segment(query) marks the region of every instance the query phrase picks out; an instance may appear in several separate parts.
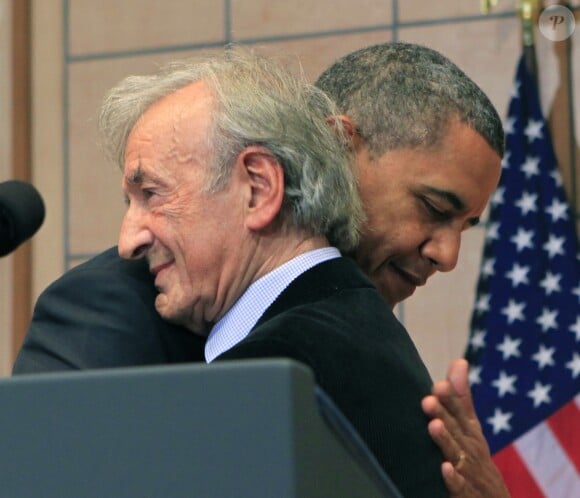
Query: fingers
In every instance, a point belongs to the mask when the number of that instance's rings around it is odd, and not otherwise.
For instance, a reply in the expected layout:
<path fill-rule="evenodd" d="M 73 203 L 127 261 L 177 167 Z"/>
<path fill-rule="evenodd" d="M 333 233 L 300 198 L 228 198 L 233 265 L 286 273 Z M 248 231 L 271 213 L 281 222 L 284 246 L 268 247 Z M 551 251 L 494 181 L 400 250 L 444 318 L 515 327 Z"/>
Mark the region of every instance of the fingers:
<path fill-rule="evenodd" d="M 443 479 L 451 498 L 458 497 L 467 498 L 471 494 L 466 494 L 471 477 L 469 472 L 465 475 L 462 474 L 469 466 L 467 462 L 467 456 L 465 452 L 459 448 L 453 439 L 445 429 L 443 423 L 439 420 L 432 420 L 428 427 L 432 438 L 441 449 L 445 459 L 441 467 Z"/>
<path fill-rule="evenodd" d="M 442 471 L 443 478 L 446 486 L 449 492 L 451 497 L 459 496 L 464 489 L 466 484 L 465 479 L 460 473 L 456 471 L 452 464 L 449 462 L 444 462 L 441 467 Z"/>
<path fill-rule="evenodd" d="M 449 366 L 447 372 L 447 379 L 452 385 L 458 395 L 462 397 L 467 394 L 470 394 L 470 388 L 468 380 L 468 375 L 469 367 L 468 362 L 464 359 L 460 358 L 452 361 Z"/>
<path fill-rule="evenodd" d="M 447 380 L 451 385 L 453 389 L 463 404 L 466 412 L 471 416 L 475 416 L 475 411 L 470 387 L 468 378 L 469 368 L 468 362 L 464 359 L 456 359 L 450 363 L 447 373 Z"/>
<path fill-rule="evenodd" d="M 422 406 L 424 413 L 433 419 L 437 418 L 441 420 L 449 432 L 455 435 L 461 434 L 469 430 L 470 420 L 469 414 L 467 414 L 462 403 L 458 398 L 450 382 L 446 380 L 437 382 L 432 389 L 433 394 L 425 397 L 422 401 Z"/>
<path fill-rule="evenodd" d="M 432 391 L 445 411 L 448 413 L 448 418 L 444 418 L 445 424 L 457 424 L 455 425 L 449 425 L 447 428 L 455 433 L 458 427 L 463 434 L 472 434 L 475 429 L 476 432 L 481 431 L 479 421 L 476 414 L 468 381 L 468 364 L 463 358 L 452 362 L 449 367 L 446 380 L 440 381 L 434 384 Z"/>
<path fill-rule="evenodd" d="M 452 464 L 457 463 L 458 455 L 463 454 L 462 449 L 459 445 L 456 439 L 452 437 L 452 436 L 440 418 L 429 421 L 428 428 L 428 432 L 435 443 L 440 449 L 443 455 L 444 459 L 452 463 Z"/>
<path fill-rule="evenodd" d="M 461 359 L 451 362 L 445 379 L 434 384 L 431 395 L 425 397 L 422 401 L 422 410 L 432 419 L 427 426 L 431 437 L 441 450 L 445 460 L 441 468 L 444 481 L 452 498 L 466 498 L 470 497 L 487 498 L 510 497 L 499 472 L 493 463 L 480 423 L 476 415 L 468 380 L 468 363 Z"/>

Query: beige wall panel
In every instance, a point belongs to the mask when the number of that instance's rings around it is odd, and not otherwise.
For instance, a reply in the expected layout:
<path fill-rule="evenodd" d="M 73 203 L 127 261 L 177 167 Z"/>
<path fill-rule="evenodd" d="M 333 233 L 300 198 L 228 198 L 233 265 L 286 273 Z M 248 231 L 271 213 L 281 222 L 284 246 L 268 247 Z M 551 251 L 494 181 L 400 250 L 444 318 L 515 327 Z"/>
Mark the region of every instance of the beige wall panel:
<path fill-rule="evenodd" d="M 153 48 L 220 41 L 224 38 L 224 2 L 212 0 L 94 0 L 70 0 L 70 51 L 72 55 Z"/>
<path fill-rule="evenodd" d="M 11 102 L 11 82 L 10 78 L 11 54 L 11 4 L 9 0 L 0 0 L 0 183 L 12 179 L 11 170 L 11 128 L 10 117 L 12 113 Z M 12 339 L 11 335 L 12 325 L 12 290 L 11 286 L 12 272 L 12 263 L 11 256 L 0 257 L 0 376 L 5 376 L 10 373 L 11 367 Z"/>
<path fill-rule="evenodd" d="M 253 39 L 263 37 L 275 36 L 368 27 L 387 24 L 392 21 L 392 0 L 359 0 L 355 2 L 351 0 L 318 0 L 314 2 L 307 0 L 231 0 L 231 23 L 233 40 Z"/>
<path fill-rule="evenodd" d="M 390 30 L 348 35 L 315 38 L 306 40 L 282 41 L 252 46 L 256 51 L 267 56 L 280 57 L 282 61 L 286 62 L 293 72 L 303 70 L 305 77 L 313 83 L 321 73 L 337 59 L 351 52 L 369 45 L 387 42 L 393 37 Z"/>
<path fill-rule="evenodd" d="M 580 5 L 580 0 L 544 0 L 543 2 L 544 6 L 559 5 L 565 3 L 567 3 L 570 8 L 579 7 Z"/>
<path fill-rule="evenodd" d="M 576 181 L 576 213 L 580 213 L 580 149 L 578 145 L 580 141 L 580 98 L 577 91 L 580 86 L 580 67 L 577 62 L 580 51 L 580 38 L 577 27 L 571 40 L 572 66 L 572 83 L 575 93 L 573 97 L 574 110 L 570 110 L 568 91 L 568 68 L 566 64 L 566 54 L 565 42 L 553 42 L 547 39 L 537 30 L 536 35 L 536 48 L 543 114 L 550 122 L 552 133 L 552 141 L 558 158 L 560 162 L 560 169 L 565 187 L 570 200 L 573 191 L 572 187 L 574 172 Z M 572 153 L 570 146 L 572 140 L 570 112 L 575 120 L 573 126 L 575 133 L 575 151 Z M 576 161 L 575 172 L 572 171 L 573 153 L 576 155 Z M 576 16 L 580 20 L 580 11 Z"/>
<path fill-rule="evenodd" d="M 46 215 L 44 223 L 32 240 L 33 254 L 33 296 L 34 300 L 46 286 L 61 274 L 64 268 L 63 251 L 63 167 L 62 64 L 62 23 L 61 0 L 34 0 L 32 11 L 32 26 L 33 38 L 32 61 L 32 92 L 33 96 L 32 113 L 32 154 L 34 183 L 43 196 L 46 208 Z"/>
<path fill-rule="evenodd" d="M 468 340 L 469 328 L 472 307 L 475 299 L 475 294 L 485 233 L 482 227 L 477 227 L 463 233 L 460 257 L 456 269 L 449 273 L 438 273 L 430 279 L 428 285 L 417 290 L 413 296 L 404 303 L 404 318 L 406 327 L 414 341 L 432 376 L 436 379 L 444 377 L 448 363 L 453 359 L 462 356 Z"/>
<path fill-rule="evenodd" d="M 157 67 L 172 60 L 193 56 L 196 52 L 166 53 L 157 56 L 100 60 L 73 64 L 70 69 L 69 132 L 69 194 L 70 252 L 75 253 L 96 253 L 116 243 L 124 208 L 123 198 L 120 186 L 120 171 L 116 166 L 105 161 L 104 155 L 98 143 L 97 118 L 99 107 L 105 93 L 121 79 L 131 74 L 145 74 L 154 72 Z"/>
<path fill-rule="evenodd" d="M 580 234 L 580 9 L 575 12 L 576 28 L 571 39 L 572 69 L 572 84 L 574 104 L 574 108 L 573 113 L 574 117 L 575 145 L 575 174 L 576 184 L 575 188 L 576 194 L 576 204 L 575 208 L 577 216 L 577 226 L 579 236 Z M 567 192 L 571 193 L 571 172 L 563 172 L 564 180 L 569 187 Z M 576 0 L 575 5 L 580 6 L 580 0 Z"/>
<path fill-rule="evenodd" d="M 572 38 L 571 51 L 572 55 L 573 65 L 572 69 L 573 75 L 572 86 L 574 94 L 574 115 L 575 119 L 574 123 L 575 131 L 575 166 L 576 188 L 577 197 L 576 199 L 577 229 L 580 236 L 580 93 L 579 95 L 580 86 L 580 10 L 576 10 L 575 15 L 576 28 Z M 580 0 L 576 0 L 575 5 L 580 6 Z"/>
<path fill-rule="evenodd" d="M 479 0 L 440 0 L 429 2 L 422 0 L 403 0 L 398 2 L 399 8 L 399 22 L 406 22 L 432 20 L 455 17 L 477 16 L 482 14 Z M 508 1 L 504 0 L 498 2 L 498 5 L 493 9 L 492 13 L 509 12 L 513 12 L 516 4 L 515 0 Z"/>

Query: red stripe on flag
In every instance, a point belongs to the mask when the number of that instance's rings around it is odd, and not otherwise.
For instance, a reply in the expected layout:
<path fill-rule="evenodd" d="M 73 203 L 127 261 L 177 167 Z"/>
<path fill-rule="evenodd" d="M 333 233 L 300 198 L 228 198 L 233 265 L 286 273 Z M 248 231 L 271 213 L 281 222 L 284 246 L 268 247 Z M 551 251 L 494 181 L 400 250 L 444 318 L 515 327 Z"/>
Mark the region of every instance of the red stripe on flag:
<path fill-rule="evenodd" d="M 533 478 L 530 474 L 527 467 L 512 444 L 493 455 L 493 460 L 501 473 L 512 498 L 544 498 L 544 495 Z"/>
<path fill-rule="evenodd" d="M 580 410 L 573 399 L 557 411 L 551 416 L 546 421 L 563 450 L 567 455 L 575 467 L 577 471 L 580 471 Z"/>

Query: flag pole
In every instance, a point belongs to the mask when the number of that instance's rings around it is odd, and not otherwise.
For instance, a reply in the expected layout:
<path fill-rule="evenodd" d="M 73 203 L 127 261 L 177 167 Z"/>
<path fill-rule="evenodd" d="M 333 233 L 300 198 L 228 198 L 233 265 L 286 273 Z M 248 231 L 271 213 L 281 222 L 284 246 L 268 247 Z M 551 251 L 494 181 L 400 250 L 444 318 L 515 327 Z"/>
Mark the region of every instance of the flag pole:
<path fill-rule="evenodd" d="M 522 43 L 525 63 L 528 71 L 533 80 L 537 90 L 539 91 L 537 62 L 535 50 L 534 37 L 534 30 L 538 17 L 540 6 L 540 0 L 519 0 L 518 9 L 522 24 Z"/>
<path fill-rule="evenodd" d="M 541 5 L 541 0 L 518 0 L 517 10 L 522 23 L 522 45 L 526 67 L 533 80 L 538 90 L 538 73 L 534 42 L 534 29 L 537 22 Z M 480 6 L 482 14 L 489 14 L 493 7 L 497 6 L 499 0 L 480 0 Z"/>
<path fill-rule="evenodd" d="M 577 195 L 576 164 L 577 160 L 576 153 L 576 138 L 574 114 L 572 111 L 574 108 L 574 89 L 572 59 L 572 38 L 568 37 L 565 41 L 565 56 L 567 83 L 567 92 L 568 106 L 570 110 L 568 114 L 569 149 L 571 197 L 572 209 L 575 215 L 575 219 L 578 219 L 578 206 Z M 561 3 L 569 9 L 571 8 L 568 0 Z"/>

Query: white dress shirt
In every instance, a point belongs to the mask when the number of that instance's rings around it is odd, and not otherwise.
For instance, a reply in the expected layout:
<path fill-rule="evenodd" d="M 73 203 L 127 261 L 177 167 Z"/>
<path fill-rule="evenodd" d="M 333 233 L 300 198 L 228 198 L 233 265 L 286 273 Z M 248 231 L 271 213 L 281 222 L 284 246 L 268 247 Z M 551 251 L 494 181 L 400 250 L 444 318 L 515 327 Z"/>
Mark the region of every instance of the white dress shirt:
<path fill-rule="evenodd" d="M 300 275 L 321 262 L 340 257 L 340 252 L 335 247 L 326 247 L 301 254 L 260 278 L 249 286 L 227 313 L 214 325 L 208 337 L 205 347 L 205 359 L 208 364 L 223 353 L 245 338 L 267 309 L 292 281 Z"/>

